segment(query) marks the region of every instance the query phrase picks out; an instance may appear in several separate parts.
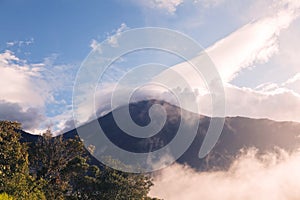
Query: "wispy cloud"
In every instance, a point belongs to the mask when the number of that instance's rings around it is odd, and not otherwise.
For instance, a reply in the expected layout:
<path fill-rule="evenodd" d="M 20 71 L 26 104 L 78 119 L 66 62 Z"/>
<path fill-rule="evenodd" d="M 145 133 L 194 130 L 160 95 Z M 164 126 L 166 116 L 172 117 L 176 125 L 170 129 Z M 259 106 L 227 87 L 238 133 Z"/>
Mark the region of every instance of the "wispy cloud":
<path fill-rule="evenodd" d="M 99 42 L 97 40 L 93 39 L 92 39 L 90 43 L 90 47 L 92 48 L 92 50 L 98 49 L 97 48 L 99 44 Z"/>
<path fill-rule="evenodd" d="M 200 4 L 204 7 L 208 7 L 217 6 L 224 2 L 224 0 L 193 0 L 193 3 L 196 4 Z"/>
<path fill-rule="evenodd" d="M 261 84 L 254 89 L 261 92 L 269 93 L 271 94 L 277 92 L 290 90 L 290 91 L 295 93 L 296 95 L 300 95 L 300 73 L 298 73 L 296 74 L 284 82 L 280 84 L 270 82 Z"/>
<path fill-rule="evenodd" d="M 300 6 L 299 4 L 293 4 L 288 1 L 287 4 L 280 4 L 283 6 L 275 9 L 272 15 L 247 24 L 224 38 L 220 40 L 210 47 L 206 49 L 206 52 L 210 57 L 216 66 L 224 82 L 229 82 L 233 80 L 241 70 L 252 66 L 257 63 L 263 63 L 268 62 L 271 57 L 279 51 L 278 38 L 282 30 L 288 28 L 291 23 L 298 17 Z M 192 68 L 186 67 L 190 64 L 181 63 L 174 66 L 173 70 L 182 72 L 182 75 L 188 77 L 189 75 L 194 73 Z"/>
<path fill-rule="evenodd" d="M 118 28 L 110 33 L 107 37 L 106 39 L 108 43 L 109 44 L 113 47 L 117 47 L 119 46 L 118 42 L 118 38 L 119 38 L 122 32 L 127 30 L 130 28 L 124 23 L 122 23 L 119 28 Z M 101 51 L 100 46 L 101 41 L 100 43 L 98 40 L 94 39 L 92 39 L 90 43 L 90 46 L 92 49 L 93 50 Z"/>
<path fill-rule="evenodd" d="M 118 47 L 118 38 L 120 37 L 121 33 L 127 29 L 128 29 L 127 25 L 124 23 L 122 23 L 118 29 L 114 32 L 113 31 L 113 35 L 108 37 L 108 42 L 110 45 L 114 47 Z"/>
<path fill-rule="evenodd" d="M 34 39 L 32 38 L 31 38 L 27 40 L 17 40 L 6 42 L 6 46 L 8 47 L 12 47 L 15 46 L 20 47 L 26 45 L 30 45 L 34 43 Z"/>
<path fill-rule="evenodd" d="M 286 4 L 280 3 L 281 7 L 275 7 L 272 15 L 263 18 L 250 23 L 239 29 L 223 39 L 217 42 L 206 50 L 209 56 L 211 57 L 219 71 L 224 82 L 229 82 L 235 78 L 242 69 L 253 66 L 256 63 L 265 63 L 275 54 L 279 52 L 278 39 L 281 31 L 289 27 L 289 26 L 299 15 L 300 5 L 286 0 Z"/>
<path fill-rule="evenodd" d="M 299 15 L 300 4 L 296 1 L 283 0 L 281 1 L 274 1 L 273 12 L 257 20 L 247 24 L 224 38 L 220 40 L 210 47 L 205 50 L 216 66 L 225 85 L 226 101 L 226 114 L 230 116 L 238 116 L 236 115 L 258 118 L 268 118 L 276 120 L 285 120 L 300 121 L 299 115 L 300 101 L 297 84 L 288 82 L 297 82 L 298 78 L 297 76 L 288 81 L 280 85 L 274 83 L 266 84 L 262 87 L 253 89 L 249 88 L 241 88 L 228 83 L 235 79 L 242 70 L 253 66 L 258 63 L 265 63 L 269 61 L 271 57 L 281 51 L 278 43 L 279 37 L 283 30 L 287 29 L 290 25 Z M 205 88 L 202 80 L 199 80 L 199 77 L 194 77 L 196 73 L 194 68 L 190 67 L 188 62 L 182 62 L 170 68 L 179 73 L 192 87 L 201 89 Z M 210 96 L 204 93 L 199 95 L 199 105 L 209 105 L 207 106 L 201 106 L 201 114 L 211 115 L 210 105 Z M 167 69 L 166 70 L 161 75 L 169 77 Z"/>
<path fill-rule="evenodd" d="M 178 6 L 183 3 L 183 0 L 143 0 L 141 1 L 137 1 L 141 4 L 148 7 L 158 9 L 164 10 L 169 13 L 172 14 L 174 14 L 175 13 Z"/>
<path fill-rule="evenodd" d="M 287 80 L 284 84 L 284 85 L 293 84 L 296 82 L 300 81 L 300 73 L 298 73 L 291 78 Z"/>

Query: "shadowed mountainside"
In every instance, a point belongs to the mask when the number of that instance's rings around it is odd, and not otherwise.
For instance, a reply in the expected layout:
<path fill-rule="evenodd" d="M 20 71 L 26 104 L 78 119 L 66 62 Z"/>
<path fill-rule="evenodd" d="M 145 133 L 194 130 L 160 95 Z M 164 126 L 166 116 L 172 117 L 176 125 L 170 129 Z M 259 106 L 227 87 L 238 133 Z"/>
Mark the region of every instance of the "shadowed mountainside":
<path fill-rule="evenodd" d="M 128 135 L 118 127 L 111 112 L 102 117 L 83 126 L 81 130 L 87 130 L 90 140 L 97 140 L 97 132 L 89 127 L 93 123 L 99 123 L 108 138 L 116 145 L 128 151 L 140 153 L 145 152 L 149 152 L 157 150 L 168 144 L 172 140 L 176 134 L 181 120 L 186 120 L 193 123 L 199 120 L 199 124 L 197 134 L 192 144 L 187 150 L 176 162 L 185 163 L 198 170 L 206 170 L 227 168 L 233 160 L 239 153 L 241 149 L 245 149 L 253 147 L 258 149 L 261 153 L 279 148 L 289 151 L 296 150 L 300 145 L 300 124 L 293 122 L 278 122 L 266 119 L 253 119 L 242 117 L 226 117 L 224 127 L 221 136 L 213 150 L 203 159 L 198 159 L 198 153 L 208 128 L 210 120 L 209 117 L 203 116 L 183 110 L 164 101 L 150 100 L 129 104 L 130 114 L 135 123 L 140 126 L 145 126 L 151 122 L 148 112 L 149 108 L 154 104 L 159 104 L 164 107 L 167 115 L 167 120 L 162 129 L 154 136 L 147 138 L 139 138 Z M 22 133 L 22 140 L 27 142 L 36 141 L 37 137 L 26 133 Z M 74 138 L 78 135 L 76 129 L 63 134 L 63 138 Z M 124 106 L 118 108 L 119 113 L 124 111 L 128 108 Z M 99 164 L 97 160 L 90 156 L 92 164 Z M 96 147 L 96 153 L 102 153 Z"/>

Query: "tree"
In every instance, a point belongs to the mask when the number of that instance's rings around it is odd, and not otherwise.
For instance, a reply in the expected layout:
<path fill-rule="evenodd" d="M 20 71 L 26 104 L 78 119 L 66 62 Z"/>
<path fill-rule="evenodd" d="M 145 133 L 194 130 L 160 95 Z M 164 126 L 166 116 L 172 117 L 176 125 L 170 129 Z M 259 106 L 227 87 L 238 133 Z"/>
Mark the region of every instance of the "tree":
<path fill-rule="evenodd" d="M 121 172 L 108 167 L 104 167 L 106 168 L 100 172 L 102 172 L 98 178 L 97 176 L 98 182 L 98 190 L 100 193 L 101 199 L 106 199 L 125 200 L 130 199 L 134 200 L 141 199 L 147 199 L 147 196 L 150 190 L 150 188 L 153 184 L 149 175 L 140 174 L 136 174 Z"/>
<path fill-rule="evenodd" d="M 84 150 L 83 144 L 77 139 L 73 139 L 63 140 L 62 136 L 52 137 L 51 131 L 49 129 L 43 136 L 39 138 L 36 144 L 32 145 L 30 152 L 30 160 L 31 164 L 30 166 L 32 174 L 39 180 L 44 180 L 46 183 L 43 189 L 48 200 L 49 199 L 64 199 L 65 196 L 71 195 L 72 190 L 73 191 L 71 183 L 72 176 L 77 176 L 77 172 L 78 173 L 84 172 L 83 168 L 86 163 L 82 160 L 81 156 Z M 78 164 L 82 165 L 82 169 L 78 171 L 74 170 L 67 170 L 73 162 L 74 165 Z M 80 163 L 75 163 L 78 161 Z"/>
<path fill-rule="evenodd" d="M 29 174 L 27 144 L 20 144 L 20 134 L 16 131 L 20 130 L 21 126 L 19 123 L 6 121 L 0 121 L 0 193 L 6 193 L 13 196 L 18 199 L 45 199 L 44 195 L 40 189 L 40 184 L 34 180 L 34 178 Z"/>
<path fill-rule="evenodd" d="M 13 200 L 15 199 L 11 196 L 5 193 L 1 193 L 3 194 L 0 194 L 0 199 L 3 200 Z"/>
<path fill-rule="evenodd" d="M 31 167 L 31 171 L 37 180 L 45 180 L 46 184 L 43 188 L 43 191 L 48 199 L 65 199 L 76 200 L 111 199 L 119 200 L 138 199 L 145 199 L 149 200 L 152 198 L 146 197 L 152 185 L 150 176 L 147 175 L 124 173 L 102 165 L 100 167 L 88 164 L 88 153 L 78 136 L 73 139 L 65 139 L 61 136 L 53 137 L 49 129 L 32 147 L 30 152 Z M 117 164 L 121 163 L 117 161 L 112 161 Z"/>
<path fill-rule="evenodd" d="M 102 165 L 100 166 L 90 165 L 88 162 L 88 152 L 79 138 L 69 139 L 65 139 L 61 136 L 54 138 L 49 130 L 41 137 L 35 143 L 31 144 L 28 155 L 28 144 L 20 142 L 20 123 L 5 121 L 0 121 L 0 199 L 21 199 L 28 200 L 59 199 L 81 200 L 106 199 L 124 200 L 131 199 L 133 200 L 138 199 L 151 200 L 147 195 L 152 185 L 151 179 L 148 175 L 124 173 Z M 112 163 L 119 164 L 121 163 L 112 159 Z"/>
<path fill-rule="evenodd" d="M 103 199 L 126 200 L 142 200 L 146 199 L 151 200 L 153 199 L 147 196 L 148 193 L 152 184 L 150 175 L 136 174 L 127 173 L 123 172 L 104 166 L 101 167 L 101 171 L 97 166 L 91 166 L 85 169 L 87 173 L 83 176 L 76 176 L 77 178 L 74 185 L 77 192 L 75 196 L 74 194 L 71 199 Z M 74 171 L 72 167 L 70 170 Z M 80 173 L 81 175 L 84 173 Z"/>

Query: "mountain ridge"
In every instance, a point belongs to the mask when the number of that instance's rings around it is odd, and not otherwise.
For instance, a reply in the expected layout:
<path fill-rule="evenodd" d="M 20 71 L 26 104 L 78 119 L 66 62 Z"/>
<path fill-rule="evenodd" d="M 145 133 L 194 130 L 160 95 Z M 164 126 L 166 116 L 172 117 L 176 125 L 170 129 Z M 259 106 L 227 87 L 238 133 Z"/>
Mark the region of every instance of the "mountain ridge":
<path fill-rule="evenodd" d="M 198 170 L 208 170 L 212 168 L 227 168 L 232 162 L 234 157 L 238 155 L 242 149 L 255 148 L 260 152 L 272 151 L 276 148 L 283 149 L 288 152 L 296 150 L 300 145 L 300 123 L 287 121 L 279 122 L 267 119 L 254 119 L 240 116 L 234 117 L 226 117 L 224 127 L 221 135 L 213 150 L 203 159 L 198 159 L 198 153 L 209 125 L 210 117 L 200 115 L 183 110 L 176 106 L 164 101 L 154 100 L 149 101 L 142 101 L 129 104 L 130 115 L 135 123 L 141 126 L 147 125 L 150 121 L 148 110 L 151 106 L 157 103 L 165 107 L 168 119 L 160 132 L 149 138 L 137 138 L 130 136 L 119 128 L 115 122 L 111 111 L 97 120 L 106 135 L 115 145 L 128 151 L 139 153 L 145 153 L 157 150 L 168 144 L 174 137 L 182 116 L 188 116 L 192 119 L 198 120 L 199 124 L 197 134 L 190 146 L 176 162 L 188 165 Z M 78 134 L 76 128 L 63 134 L 62 138 L 75 138 Z M 35 141 L 38 136 L 34 136 L 26 134 L 22 137 L 24 141 Z M 93 163 L 99 165 L 94 157 L 89 155 Z M 124 111 L 129 107 L 125 106 L 116 108 Z M 82 126 L 89 126 L 88 123 Z"/>

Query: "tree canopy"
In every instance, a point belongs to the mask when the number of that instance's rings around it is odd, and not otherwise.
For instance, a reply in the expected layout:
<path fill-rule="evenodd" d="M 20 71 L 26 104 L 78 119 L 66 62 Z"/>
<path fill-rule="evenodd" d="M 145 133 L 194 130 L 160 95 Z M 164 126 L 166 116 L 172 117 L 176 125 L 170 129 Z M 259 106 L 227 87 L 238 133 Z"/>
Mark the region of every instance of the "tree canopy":
<path fill-rule="evenodd" d="M 27 145 L 20 142 L 20 134 L 16 131 L 20 129 L 20 124 L 15 122 L 1 121 L 0 124 L 0 193 L 6 193 L 18 199 L 46 199 L 40 187 L 41 185 L 39 181 L 35 181 L 33 177 L 29 174 L 29 163 L 28 158 Z"/>
<path fill-rule="evenodd" d="M 88 152 L 79 138 L 66 139 L 61 136 L 53 137 L 50 130 L 46 131 L 37 141 L 31 144 L 20 142 L 20 132 L 21 126 L 18 122 L 0 121 L 0 199 L 20 199 L 31 200 L 40 199 L 62 199 L 78 200 L 81 199 L 105 199 L 126 200 L 130 199 L 135 200 L 150 200 L 148 193 L 153 183 L 150 175 L 124 173 L 105 166 L 98 166 L 90 164 L 87 154 Z"/>

